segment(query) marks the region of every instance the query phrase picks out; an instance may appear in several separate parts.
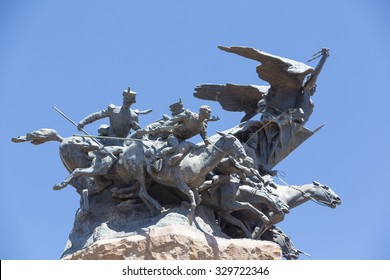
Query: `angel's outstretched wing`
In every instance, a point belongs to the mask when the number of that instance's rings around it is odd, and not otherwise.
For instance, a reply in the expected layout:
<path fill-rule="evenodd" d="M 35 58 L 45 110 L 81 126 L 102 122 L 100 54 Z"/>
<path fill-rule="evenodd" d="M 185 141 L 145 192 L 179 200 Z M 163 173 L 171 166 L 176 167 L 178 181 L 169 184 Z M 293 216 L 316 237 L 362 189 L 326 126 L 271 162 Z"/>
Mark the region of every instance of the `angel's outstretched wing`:
<path fill-rule="evenodd" d="M 261 62 L 261 64 L 257 66 L 256 70 L 260 79 L 268 82 L 273 87 L 278 88 L 282 88 L 284 92 L 296 92 L 297 89 L 301 88 L 304 80 L 306 76 L 314 71 L 315 69 L 303 63 L 289 59 L 273 55 L 253 48 L 237 46 L 230 47 L 218 46 L 219 49 Z"/>
<path fill-rule="evenodd" d="M 241 121 L 247 121 L 259 112 L 258 107 L 258 102 L 263 99 L 264 94 L 266 94 L 269 88 L 268 86 L 244 85 L 227 84 L 223 85 L 209 84 L 201 84 L 196 87 L 195 90 L 194 96 L 201 99 L 214 101 L 218 101 L 221 105 L 224 110 L 231 111 L 244 111 L 246 114 Z"/>
<path fill-rule="evenodd" d="M 218 48 L 227 52 L 233 53 L 260 62 L 256 69 L 259 78 L 270 83 L 269 87 L 262 86 L 244 85 L 201 85 L 196 88 L 195 97 L 208 100 L 214 100 L 219 102 L 225 110 L 232 111 L 245 111 L 246 114 L 242 121 L 248 120 L 255 115 L 260 112 L 266 115 L 275 117 L 285 112 L 292 114 L 295 121 L 304 124 L 310 116 L 313 110 L 313 105 L 310 96 L 314 93 L 316 80 L 329 54 L 329 50 L 324 47 L 321 51 L 322 58 L 315 69 L 303 63 L 286 58 L 277 56 L 252 48 L 239 46 L 227 47 L 219 46 Z"/>

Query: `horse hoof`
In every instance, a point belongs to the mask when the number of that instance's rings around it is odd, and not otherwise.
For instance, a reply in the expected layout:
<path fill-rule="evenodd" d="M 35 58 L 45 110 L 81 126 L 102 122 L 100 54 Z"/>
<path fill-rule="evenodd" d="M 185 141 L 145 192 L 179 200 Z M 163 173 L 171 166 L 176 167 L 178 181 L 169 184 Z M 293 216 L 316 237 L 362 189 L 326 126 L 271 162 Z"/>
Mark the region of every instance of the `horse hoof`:
<path fill-rule="evenodd" d="M 66 186 L 64 186 L 61 184 L 56 184 L 53 188 L 53 190 L 60 190 L 65 187 Z"/>
<path fill-rule="evenodd" d="M 189 225 L 193 225 L 192 224 L 194 220 L 194 215 L 191 213 L 189 213 L 187 217 L 189 222 Z"/>
<path fill-rule="evenodd" d="M 253 239 L 260 240 L 260 239 L 262 235 L 265 231 L 265 226 L 261 225 L 263 226 L 257 226 L 254 230 L 251 236 L 252 236 Z"/>

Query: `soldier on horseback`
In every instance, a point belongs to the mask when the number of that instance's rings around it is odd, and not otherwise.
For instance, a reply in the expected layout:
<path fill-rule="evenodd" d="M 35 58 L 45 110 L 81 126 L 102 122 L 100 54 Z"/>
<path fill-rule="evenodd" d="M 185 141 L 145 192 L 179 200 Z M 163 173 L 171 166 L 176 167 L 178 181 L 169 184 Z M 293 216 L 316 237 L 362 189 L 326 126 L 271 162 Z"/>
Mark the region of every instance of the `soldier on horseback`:
<path fill-rule="evenodd" d="M 131 130 L 131 129 L 136 130 L 140 129 L 139 122 L 139 114 L 148 114 L 153 110 L 138 111 L 140 110 L 133 110 L 129 107 L 136 103 L 136 92 L 130 90 L 130 87 L 128 87 L 127 91 L 123 91 L 123 102 L 122 106 L 117 106 L 110 104 L 107 108 L 89 115 L 80 121 L 78 125 L 79 130 L 83 129 L 84 126 L 93 122 L 97 120 L 102 119 L 108 117 L 110 122 L 108 136 L 113 137 L 126 138 Z M 116 139 L 110 139 L 110 145 L 117 146 L 123 146 L 124 141 Z"/>

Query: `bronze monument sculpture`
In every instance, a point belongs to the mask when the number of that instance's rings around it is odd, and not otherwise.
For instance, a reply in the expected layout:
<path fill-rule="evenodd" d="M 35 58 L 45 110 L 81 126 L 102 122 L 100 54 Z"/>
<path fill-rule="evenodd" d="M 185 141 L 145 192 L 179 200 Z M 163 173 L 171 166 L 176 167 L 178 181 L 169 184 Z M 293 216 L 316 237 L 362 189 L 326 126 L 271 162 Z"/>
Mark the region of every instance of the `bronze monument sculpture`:
<path fill-rule="evenodd" d="M 303 126 L 309 119 L 314 107 L 312 97 L 316 89 L 316 82 L 330 51 L 324 48 L 311 59 L 321 57 L 317 66 L 313 68 L 303 63 L 273 55 L 248 47 L 218 47 L 222 50 L 261 62 L 256 69 L 260 79 L 268 82 L 270 86 L 224 84 L 201 84 L 196 87 L 194 96 L 201 99 L 216 101 L 227 111 L 241 111 L 246 113 L 235 127 L 211 136 L 207 135 L 207 121 L 219 121 L 218 117 L 211 116 L 211 107 L 202 105 L 198 114 L 184 108 L 182 99 L 170 106 L 171 116 L 165 115 L 161 119 L 142 128 L 139 124 L 139 115 L 151 113 L 130 108 L 136 101 L 136 93 L 127 88 L 123 93 L 123 106 L 110 105 L 105 109 L 89 115 L 78 123 L 74 122 L 58 109 L 54 108 L 86 135 L 79 134 L 64 138 L 53 129 L 40 129 L 11 140 L 15 142 L 30 142 L 35 145 L 51 141 L 59 142 L 60 157 L 70 175 L 62 182 L 54 185 L 53 190 L 59 190 L 71 184 L 80 195 L 81 200 L 63 257 L 70 255 L 100 240 L 139 234 L 150 228 L 162 226 L 171 215 L 172 223 L 178 222 L 173 214 L 180 214 L 188 225 L 200 229 L 212 236 L 227 238 L 242 238 L 273 241 L 279 244 L 286 259 L 296 259 L 304 252 L 295 248 L 288 235 L 275 225 L 283 220 L 290 210 L 309 200 L 334 208 L 342 202 L 331 188 L 318 182 L 297 186 L 276 184 L 273 179 L 275 166 L 318 130 L 310 131 Z M 84 129 L 85 125 L 104 118 L 109 118 L 109 125 L 101 125 L 97 135 L 89 135 Z M 196 144 L 189 141 L 196 135 L 200 135 L 204 142 Z M 261 114 L 260 120 L 251 120 L 256 114 Z"/>

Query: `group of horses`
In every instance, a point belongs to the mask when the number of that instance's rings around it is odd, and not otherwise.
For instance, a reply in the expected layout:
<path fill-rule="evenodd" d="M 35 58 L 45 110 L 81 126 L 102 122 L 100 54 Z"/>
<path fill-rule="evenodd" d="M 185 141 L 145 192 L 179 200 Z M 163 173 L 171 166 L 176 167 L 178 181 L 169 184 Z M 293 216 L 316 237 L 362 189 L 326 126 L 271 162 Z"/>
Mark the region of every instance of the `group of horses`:
<path fill-rule="evenodd" d="M 215 171 L 224 158 L 229 157 L 240 163 L 247 157 L 245 149 L 241 142 L 232 134 L 220 134 L 213 143 L 207 145 L 203 144 L 196 145 L 188 151 L 178 163 L 172 166 L 167 163 L 172 155 L 167 155 L 160 171 L 151 168 L 150 157 L 146 151 L 153 150 L 157 152 L 165 147 L 166 143 L 157 140 L 139 139 L 134 139 L 121 148 L 121 152 L 115 155 L 110 151 L 110 147 L 102 147 L 89 137 L 75 136 L 63 138 L 53 129 L 41 129 L 13 139 L 14 143 L 29 141 L 33 144 L 41 144 L 51 140 L 60 142 L 60 157 L 70 176 L 59 184 L 55 185 L 54 189 L 62 189 L 69 184 L 75 187 L 80 194 L 88 193 L 90 197 L 108 188 L 112 190 L 114 196 L 124 199 L 134 196 L 134 192 L 147 206 L 153 215 L 160 213 L 163 208 L 158 197 L 151 196 L 148 191 L 151 184 L 156 184 L 168 188 L 172 188 L 187 198 L 190 203 L 188 218 L 190 225 L 194 220 L 197 206 L 201 204 L 214 210 L 217 217 L 221 219 L 226 223 L 235 227 L 244 237 L 260 239 L 264 232 L 271 229 L 275 230 L 274 225 L 283 220 L 285 215 L 293 208 L 309 200 L 315 200 L 322 204 L 333 208 L 342 202 L 333 190 L 327 186 L 314 182 L 300 186 L 289 186 L 279 185 L 273 182 L 272 177 L 260 180 L 253 180 L 253 185 L 244 183 L 237 174 L 219 174 Z"/>

